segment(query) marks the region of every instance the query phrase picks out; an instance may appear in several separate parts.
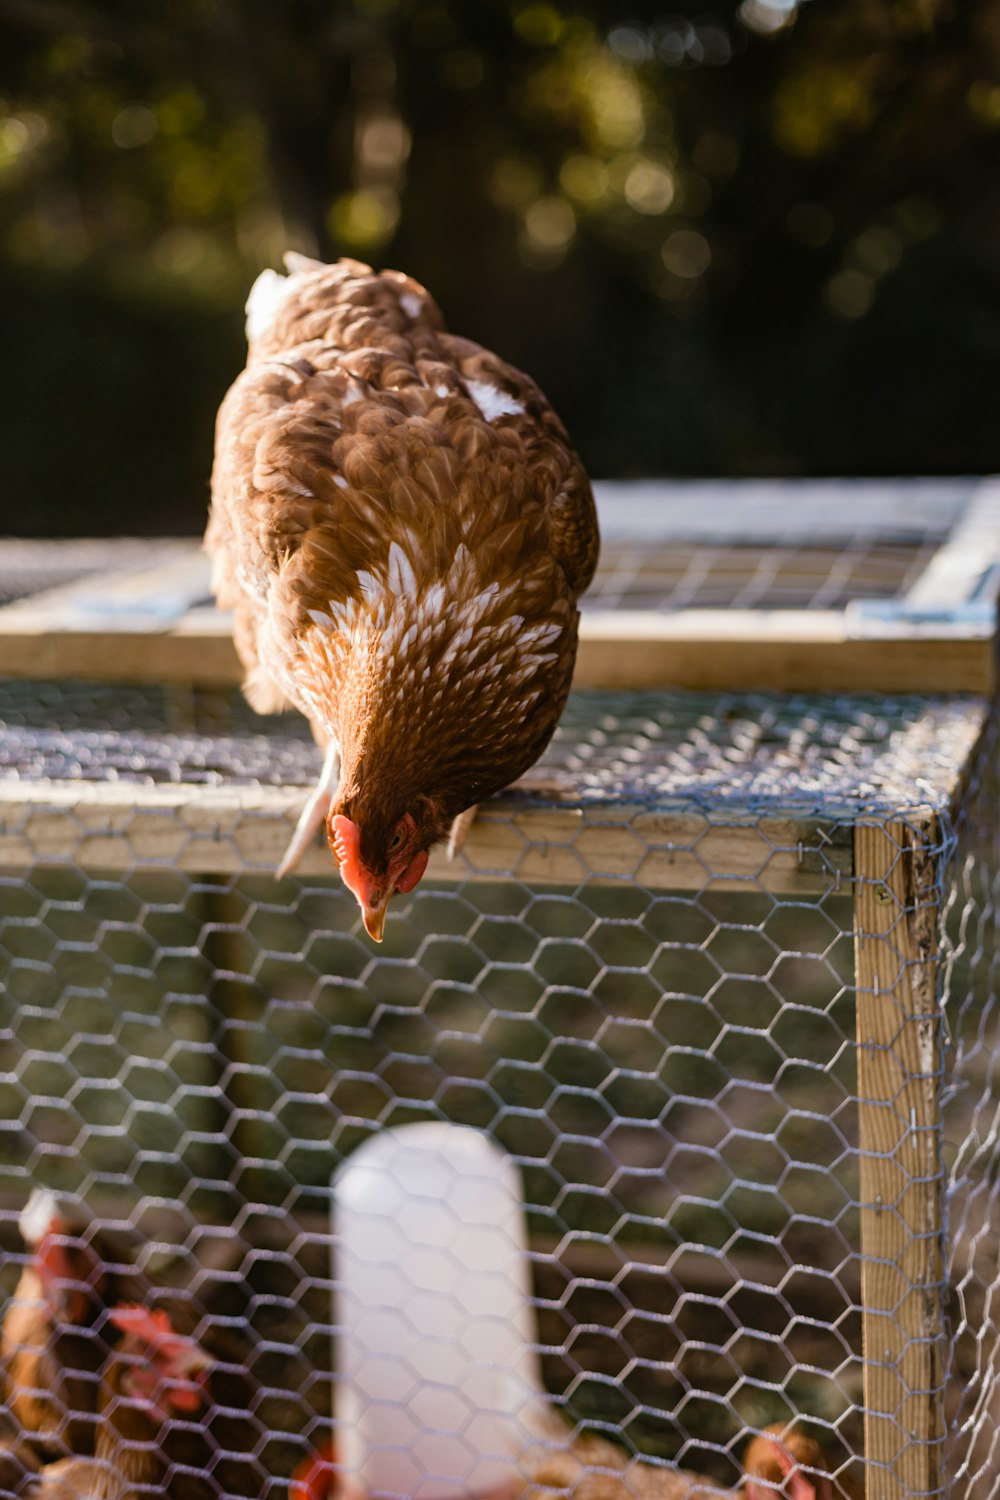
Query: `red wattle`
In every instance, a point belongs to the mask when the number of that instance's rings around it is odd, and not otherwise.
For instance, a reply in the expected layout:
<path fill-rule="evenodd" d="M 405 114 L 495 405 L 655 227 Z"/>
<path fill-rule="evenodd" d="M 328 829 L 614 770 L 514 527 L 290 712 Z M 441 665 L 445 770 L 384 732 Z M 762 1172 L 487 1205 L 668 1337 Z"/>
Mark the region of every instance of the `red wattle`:
<path fill-rule="evenodd" d="M 181 1413 L 197 1413 L 205 1402 L 205 1393 L 201 1383 L 190 1382 L 171 1385 L 166 1392 L 166 1399 L 169 1405 Z"/>
<path fill-rule="evenodd" d="M 426 869 L 429 857 L 427 851 L 420 851 L 414 858 L 396 883 L 395 890 L 400 893 L 405 894 L 409 892 L 418 884 Z"/>

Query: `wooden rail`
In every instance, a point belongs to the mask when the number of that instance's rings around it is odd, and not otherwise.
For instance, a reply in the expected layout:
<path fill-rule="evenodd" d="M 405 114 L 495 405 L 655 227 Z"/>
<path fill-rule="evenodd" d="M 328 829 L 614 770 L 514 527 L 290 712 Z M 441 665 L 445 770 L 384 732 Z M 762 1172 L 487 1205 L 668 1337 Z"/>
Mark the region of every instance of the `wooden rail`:
<path fill-rule="evenodd" d="M 546 806 L 525 798 L 493 800 L 480 810 L 460 857 L 451 862 L 441 848 L 433 852 L 427 878 L 440 881 L 520 879 L 528 884 L 573 886 L 629 878 L 652 890 L 761 890 L 819 895 L 849 877 L 852 860 L 849 829 L 825 828 L 815 817 L 720 815 L 713 819 L 693 812 L 652 810 L 645 804 L 621 803 L 594 811 L 578 806 Z M 110 783 L 0 781 L 0 869 L 71 860 L 81 868 L 111 871 L 158 864 L 203 874 L 273 871 L 279 863 L 302 805 L 302 789 Z M 318 840 L 304 855 L 298 871 L 304 877 L 336 878 L 331 854 Z"/>
<path fill-rule="evenodd" d="M 644 566 L 669 568 L 674 549 L 696 542 L 706 556 L 741 549 L 766 572 L 776 554 L 797 547 L 829 547 L 832 568 L 842 547 L 846 558 L 869 543 L 937 546 L 924 571 L 901 597 L 862 599 L 840 608 L 602 608 L 600 588 L 585 609 L 575 683 L 582 688 L 645 690 L 659 688 L 985 693 L 993 689 L 996 592 L 1000 552 L 1000 490 L 992 480 L 928 482 L 763 484 L 598 484 L 601 523 L 609 550 L 632 547 Z M 144 564 L 136 565 L 134 542 L 104 572 L 0 607 L 0 674 L 25 677 L 75 677 L 231 685 L 242 677 L 227 618 L 211 607 L 207 560 L 196 540 L 158 543 Z"/>

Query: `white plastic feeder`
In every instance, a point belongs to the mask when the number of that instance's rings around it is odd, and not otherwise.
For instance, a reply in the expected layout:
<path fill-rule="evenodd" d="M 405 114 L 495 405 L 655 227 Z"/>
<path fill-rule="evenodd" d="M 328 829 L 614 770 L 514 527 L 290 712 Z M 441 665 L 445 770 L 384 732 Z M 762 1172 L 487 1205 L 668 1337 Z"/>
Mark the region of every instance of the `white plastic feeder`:
<path fill-rule="evenodd" d="M 488 1138 L 469 1128 L 442 1123 L 421 1123 L 384 1131 L 363 1144 L 334 1177 L 333 1276 L 336 1289 L 336 1452 L 344 1491 L 360 1489 L 368 1496 L 432 1500 L 507 1495 L 523 1478 L 519 1458 L 539 1435 L 546 1413 L 534 1343 L 520 1186 L 513 1164 Z"/>

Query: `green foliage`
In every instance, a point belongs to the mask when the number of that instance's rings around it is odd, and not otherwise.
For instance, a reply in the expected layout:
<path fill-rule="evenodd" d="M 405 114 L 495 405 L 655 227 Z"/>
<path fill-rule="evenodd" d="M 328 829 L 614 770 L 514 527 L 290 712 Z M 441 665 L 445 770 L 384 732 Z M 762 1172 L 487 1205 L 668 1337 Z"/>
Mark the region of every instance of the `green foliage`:
<path fill-rule="evenodd" d="M 531 369 L 557 403 L 595 473 L 938 472 L 1000 467 L 982 403 L 999 373 L 995 134 L 1000 127 L 1000 0 L 724 0 L 621 6 L 600 0 L 207 0 L 0 0 L 0 264 L 4 269 L 8 362 L 21 379 L 0 425 L 8 488 L 37 497 L 39 524 L 80 531 L 120 525 L 141 491 L 143 527 L 196 526 L 208 476 L 212 409 L 237 365 L 240 308 L 251 277 L 288 247 L 403 266 L 430 285 L 453 325 Z"/>

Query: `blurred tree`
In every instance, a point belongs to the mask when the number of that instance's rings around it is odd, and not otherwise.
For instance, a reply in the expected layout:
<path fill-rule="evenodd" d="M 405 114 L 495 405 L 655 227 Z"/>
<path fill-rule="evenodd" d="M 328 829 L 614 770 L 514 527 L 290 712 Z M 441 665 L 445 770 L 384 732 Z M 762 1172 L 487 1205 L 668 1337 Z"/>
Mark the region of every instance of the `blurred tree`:
<path fill-rule="evenodd" d="M 288 246 L 403 266 L 431 286 L 453 326 L 530 368 L 567 419 L 594 473 L 944 472 L 1000 468 L 985 403 L 1000 372 L 998 242 L 1000 0 L 670 0 L 633 0 L 627 10 L 609 0 L 282 0 L 0 0 L 0 293 L 12 393 L 0 407 L 5 493 L 28 498 L 8 518 L 8 529 L 196 529 L 204 511 L 214 406 L 241 361 L 241 305 L 253 273 Z"/>

